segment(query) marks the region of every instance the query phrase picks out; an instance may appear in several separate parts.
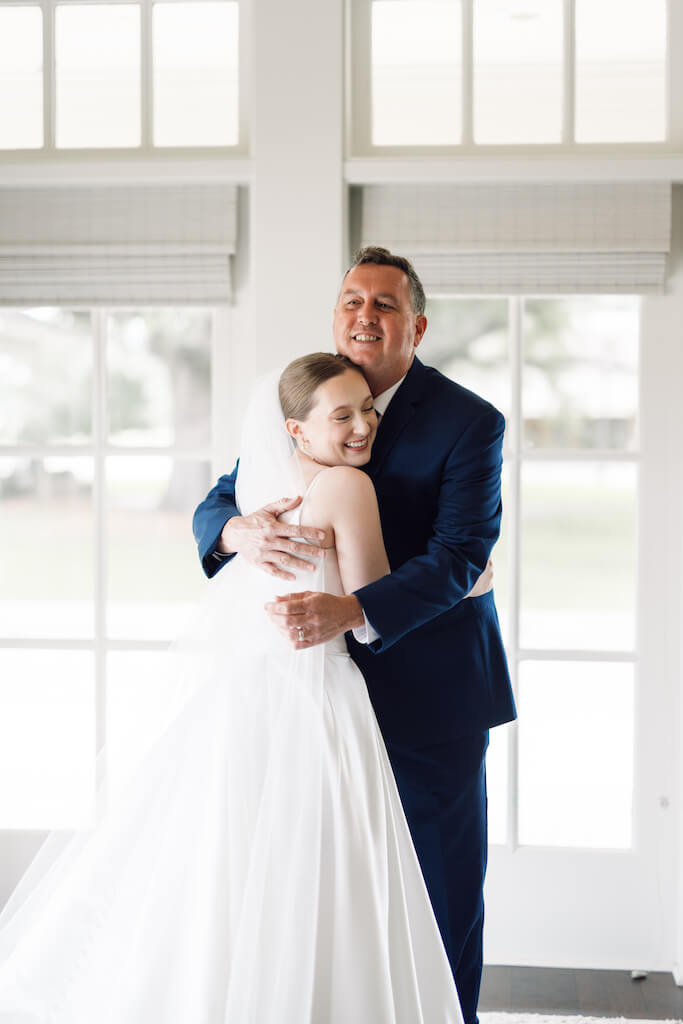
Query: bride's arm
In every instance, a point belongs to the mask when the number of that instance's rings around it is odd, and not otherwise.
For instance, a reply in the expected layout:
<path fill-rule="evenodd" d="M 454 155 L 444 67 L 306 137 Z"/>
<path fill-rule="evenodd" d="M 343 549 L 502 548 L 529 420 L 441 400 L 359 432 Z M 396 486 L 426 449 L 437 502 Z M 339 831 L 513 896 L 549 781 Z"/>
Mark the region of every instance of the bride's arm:
<path fill-rule="evenodd" d="M 342 585 L 345 593 L 349 594 L 389 573 L 390 569 L 383 540 L 376 494 L 371 480 L 363 471 L 352 467 L 338 466 L 325 471 L 311 496 L 310 506 L 301 518 L 332 526 Z"/>

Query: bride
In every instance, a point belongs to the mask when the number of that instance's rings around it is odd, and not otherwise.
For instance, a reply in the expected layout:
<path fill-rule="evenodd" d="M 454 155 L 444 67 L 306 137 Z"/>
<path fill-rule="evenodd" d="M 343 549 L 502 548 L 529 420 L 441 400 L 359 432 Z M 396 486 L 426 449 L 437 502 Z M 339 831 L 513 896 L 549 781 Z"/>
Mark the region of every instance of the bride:
<path fill-rule="evenodd" d="M 457 994 L 363 678 L 348 654 L 343 638 L 299 652 L 270 623 L 263 608 L 284 586 L 237 557 L 216 577 L 189 627 L 167 654 L 168 689 L 141 763 L 130 767 L 127 785 L 113 789 L 105 777 L 97 795 L 97 824 L 90 832 L 51 834 L 0 915 L 0 1023 L 9 1024 L 463 1024 Z M 359 468 L 369 460 L 377 423 L 370 390 L 360 370 L 343 357 L 317 353 L 299 359 L 257 387 L 245 421 L 239 477 L 238 507 L 247 514 L 282 494 L 303 493 L 301 505 L 285 515 L 290 523 L 320 527 L 324 554 L 306 584 L 336 594 L 348 593 L 389 572 L 372 482 Z"/>

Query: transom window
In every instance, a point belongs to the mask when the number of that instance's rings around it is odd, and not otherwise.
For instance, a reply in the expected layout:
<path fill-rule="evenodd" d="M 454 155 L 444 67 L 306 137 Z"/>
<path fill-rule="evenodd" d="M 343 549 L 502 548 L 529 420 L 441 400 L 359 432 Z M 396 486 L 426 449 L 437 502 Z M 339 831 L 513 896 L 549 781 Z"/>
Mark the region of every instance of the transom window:
<path fill-rule="evenodd" d="M 662 143 L 667 139 L 667 0 L 354 0 L 352 111 L 354 151 L 385 147 L 416 147 L 613 143 Z"/>
<path fill-rule="evenodd" d="M 146 0 L 139 2 L 87 3 L 44 0 L 39 4 L 0 4 L 0 149 L 43 149 L 50 150 L 194 147 L 236 147 L 240 142 L 238 92 L 238 3 L 234 0 Z"/>

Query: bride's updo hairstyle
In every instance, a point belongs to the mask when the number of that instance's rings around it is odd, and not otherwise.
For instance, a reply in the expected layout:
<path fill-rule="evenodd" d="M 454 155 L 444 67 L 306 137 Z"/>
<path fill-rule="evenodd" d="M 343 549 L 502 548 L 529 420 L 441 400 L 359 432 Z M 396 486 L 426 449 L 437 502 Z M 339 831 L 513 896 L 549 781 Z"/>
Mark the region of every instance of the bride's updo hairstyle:
<path fill-rule="evenodd" d="M 344 355 L 319 352 L 306 355 L 291 362 L 282 373 L 279 380 L 279 396 L 281 408 L 286 420 L 291 418 L 300 421 L 305 421 L 314 406 L 316 393 L 321 384 L 350 370 L 357 372 L 364 377 L 360 368 Z"/>

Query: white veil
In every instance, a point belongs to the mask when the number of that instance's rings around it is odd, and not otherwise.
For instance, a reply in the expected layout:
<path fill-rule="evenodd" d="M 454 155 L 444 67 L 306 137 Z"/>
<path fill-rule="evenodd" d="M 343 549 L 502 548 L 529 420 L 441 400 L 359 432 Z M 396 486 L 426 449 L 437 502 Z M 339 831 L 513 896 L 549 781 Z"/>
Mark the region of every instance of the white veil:
<path fill-rule="evenodd" d="M 265 962 L 274 1019 L 290 1020 L 283 1000 L 287 955 L 296 936 L 315 936 L 319 893 L 324 718 L 322 645 L 297 653 L 267 618 L 262 605 L 275 595 L 305 588 L 299 580 L 289 584 L 253 568 L 237 555 L 217 574 L 183 634 L 169 649 L 165 671 L 169 684 L 147 741 L 147 752 L 123 788 L 112 791 L 105 770 L 107 747 L 99 753 L 98 823 L 91 831 L 50 834 L 0 915 L 0 1021 L 81 1021 L 78 1008 L 101 1005 L 113 977 L 125 986 L 126 967 L 136 955 L 144 965 L 146 920 L 168 920 L 169 944 L 176 928 L 184 929 L 189 913 L 199 922 L 193 935 L 206 933 L 206 949 L 186 951 L 198 961 L 197 991 L 169 991 L 182 1006 L 187 999 L 187 1021 L 199 1017 L 197 1006 L 212 998 L 227 1006 L 226 1019 L 253 1019 L 248 1009 L 256 995 L 262 1012 Z M 276 373 L 258 382 L 245 419 L 238 477 L 238 505 L 243 514 L 281 497 L 303 494 L 303 485 L 278 400 Z M 192 891 L 192 907 L 174 907 L 173 893 L 182 891 L 179 873 L 192 871 L 199 842 L 204 865 L 220 864 L 212 883 L 211 868 L 182 883 Z M 228 992 L 211 992 L 211 979 L 223 975 L 211 960 L 218 954 L 231 965 Z M 324 589 L 321 568 L 306 574 L 305 589 Z M 314 949 L 299 949 L 299 963 L 314 966 Z M 295 882 L 303 873 L 311 881 L 304 894 Z M 127 972 L 139 982 L 144 970 Z"/>

